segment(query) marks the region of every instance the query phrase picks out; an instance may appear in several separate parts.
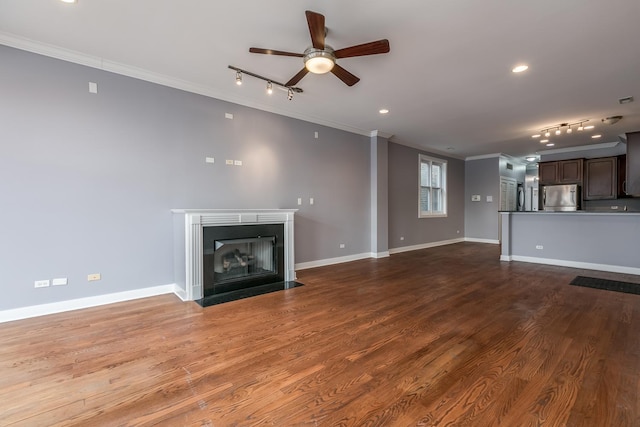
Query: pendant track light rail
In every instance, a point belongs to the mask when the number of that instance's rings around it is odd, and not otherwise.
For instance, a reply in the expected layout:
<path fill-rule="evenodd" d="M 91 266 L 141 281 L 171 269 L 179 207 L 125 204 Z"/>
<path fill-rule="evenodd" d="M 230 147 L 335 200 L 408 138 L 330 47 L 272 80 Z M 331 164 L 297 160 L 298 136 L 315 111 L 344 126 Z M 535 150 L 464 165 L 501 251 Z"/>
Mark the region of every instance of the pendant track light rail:
<path fill-rule="evenodd" d="M 236 75 L 246 75 L 265 81 L 269 88 L 269 84 L 279 86 L 287 90 L 288 93 L 303 93 L 303 89 L 295 86 L 288 86 L 285 84 L 263 76 L 259 75 L 237 67 L 228 64 L 228 68 L 236 71 Z"/>

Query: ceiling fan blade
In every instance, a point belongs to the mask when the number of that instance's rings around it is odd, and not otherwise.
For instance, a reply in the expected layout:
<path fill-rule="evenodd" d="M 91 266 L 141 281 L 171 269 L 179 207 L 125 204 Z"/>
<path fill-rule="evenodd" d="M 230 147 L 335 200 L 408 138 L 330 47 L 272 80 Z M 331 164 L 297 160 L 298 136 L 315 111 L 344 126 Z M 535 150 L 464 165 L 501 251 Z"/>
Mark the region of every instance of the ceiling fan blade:
<path fill-rule="evenodd" d="M 335 75 L 347 85 L 352 86 L 359 82 L 360 80 L 358 77 L 352 74 L 337 64 L 335 64 L 331 71 Z"/>
<path fill-rule="evenodd" d="M 287 56 L 298 57 L 304 57 L 304 54 L 300 53 L 295 53 L 275 50 L 269 49 L 265 49 L 252 47 L 248 50 L 252 53 L 266 54 L 273 55 Z"/>
<path fill-rule="evenodd" d="M 337 58 L 344 58 L 362 56 L 377 54 L 388 53 L 390 50 L 389 41 L 385 39 L 380 40 L 363 44 L 349 47 L 341 49 L 335 51 L 334 54 Z"/>
<path fill-rule="evenodd" d="M 285 84 L 286 87 L 290 87 L 295 85 L 309 72 L 306 67 L 305 67 L 287 82 Z"/>
<path fill-rule="evenodd" d="M 325 47 L 325 16 L 315 12 L 309 11 L 305 12 L 307 18 L 308 24 L 309 29 L 313 47 L 317 49 L 323 50 Z"/>

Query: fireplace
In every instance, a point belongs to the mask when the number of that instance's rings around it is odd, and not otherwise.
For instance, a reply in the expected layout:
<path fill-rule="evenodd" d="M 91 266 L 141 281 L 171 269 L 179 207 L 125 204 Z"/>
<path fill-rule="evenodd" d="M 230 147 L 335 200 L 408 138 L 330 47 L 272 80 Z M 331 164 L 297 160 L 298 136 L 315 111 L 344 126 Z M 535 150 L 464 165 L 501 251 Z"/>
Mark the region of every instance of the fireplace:
<path fill-rule="evenodd" d="M 295 210 L 204 210 L 174 209 L 174 266 L 177 294 L 184 300 L 201 300 L 208 297 L 249 288 L 256 289 L 262 285 L 281 282 L 291 282 L 295 280 L 293 237 L 293 221 Z"/>
<path fill-rule="evenodd" d="M 203 227 L 203 297 L 265 284 L 285 281 L 284 272 L 284 224 L 259 224 L 257 225 L 223 226 L 209 226 Z"/>

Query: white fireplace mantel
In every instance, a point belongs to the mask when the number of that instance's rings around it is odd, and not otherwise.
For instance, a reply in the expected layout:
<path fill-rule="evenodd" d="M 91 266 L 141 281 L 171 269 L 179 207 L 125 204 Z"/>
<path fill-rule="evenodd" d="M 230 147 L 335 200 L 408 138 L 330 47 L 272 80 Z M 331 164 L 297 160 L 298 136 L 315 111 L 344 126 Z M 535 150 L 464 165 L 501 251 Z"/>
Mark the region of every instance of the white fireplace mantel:
<path fill-rule="evenodd" d="M 203 226 L 218 226 L 264 224 L 284 224 L 284 255 L 285 281 L 295 281 L 294 242 L 294 215 L 297 209 L 171 209 L 174 216 L 174 264 L 175 278 L 178 294 L 183 300 L 197 300 L 203 298 L 202 259 L 203 259 L 202 236 Z"/>

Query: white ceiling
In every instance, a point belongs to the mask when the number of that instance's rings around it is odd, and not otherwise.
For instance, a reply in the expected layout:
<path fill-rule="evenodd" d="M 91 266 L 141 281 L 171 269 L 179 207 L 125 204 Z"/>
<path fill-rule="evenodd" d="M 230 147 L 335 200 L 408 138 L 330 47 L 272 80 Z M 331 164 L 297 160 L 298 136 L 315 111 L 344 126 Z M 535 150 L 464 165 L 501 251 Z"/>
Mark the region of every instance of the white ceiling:
<path fill-rule="evenodd" d="M 409 0 L 393 2 L 386 0 L 269 0 L 222 1 L 200 0 L 178 1 L 154 0 L 80 0 L 73 6 L 57 0 L 0 0 L 0 43 L 150 80 L 273 112 L 368 135 L 376 129 L 396 142 L 462 158 L 501 152 L 514 156 L 528 155 L 546 148 L 530 136 L 547 126 L 586 119 L 597 127 L 592 131 L 552 137 L 556 148 L 618 141 L 619 134 L 640 130 L 640 0 L 546 0 L 526 1 L 502 0 Z M 336 49 L 385 38 L 390 41 L 390 54 L 340 59 L 339 64 L 362 80 L 350 88 L 332 75 L 308 75 L 297 85 L 305 91 L 289 102 L 284 91 L 277 90 L 269 98 L 263 81 L 245 76 L 243 86 L 235 86 L 235 73 L 227 67 L 232 65 L 284 83 L 303 67 L 302 58 L 251 54 L 248 49 L 258 47 L 302 53 L 311 43 L 304 10 L 312 10 L 326 16 L 327 43 Z M 625 117 L 615 125 L 602 124 L 601 118 L 620 114 Z M 527 72 L 514 75 L 510 69 L 521 62 L 531 66 Z M 617 99 L 634 95 L 634 103 L 620 105 Z M 383 107 L 391 110 L 385 117 L 377 112 Z M 596 141 L 589 135 L 602 134 Z"/>

